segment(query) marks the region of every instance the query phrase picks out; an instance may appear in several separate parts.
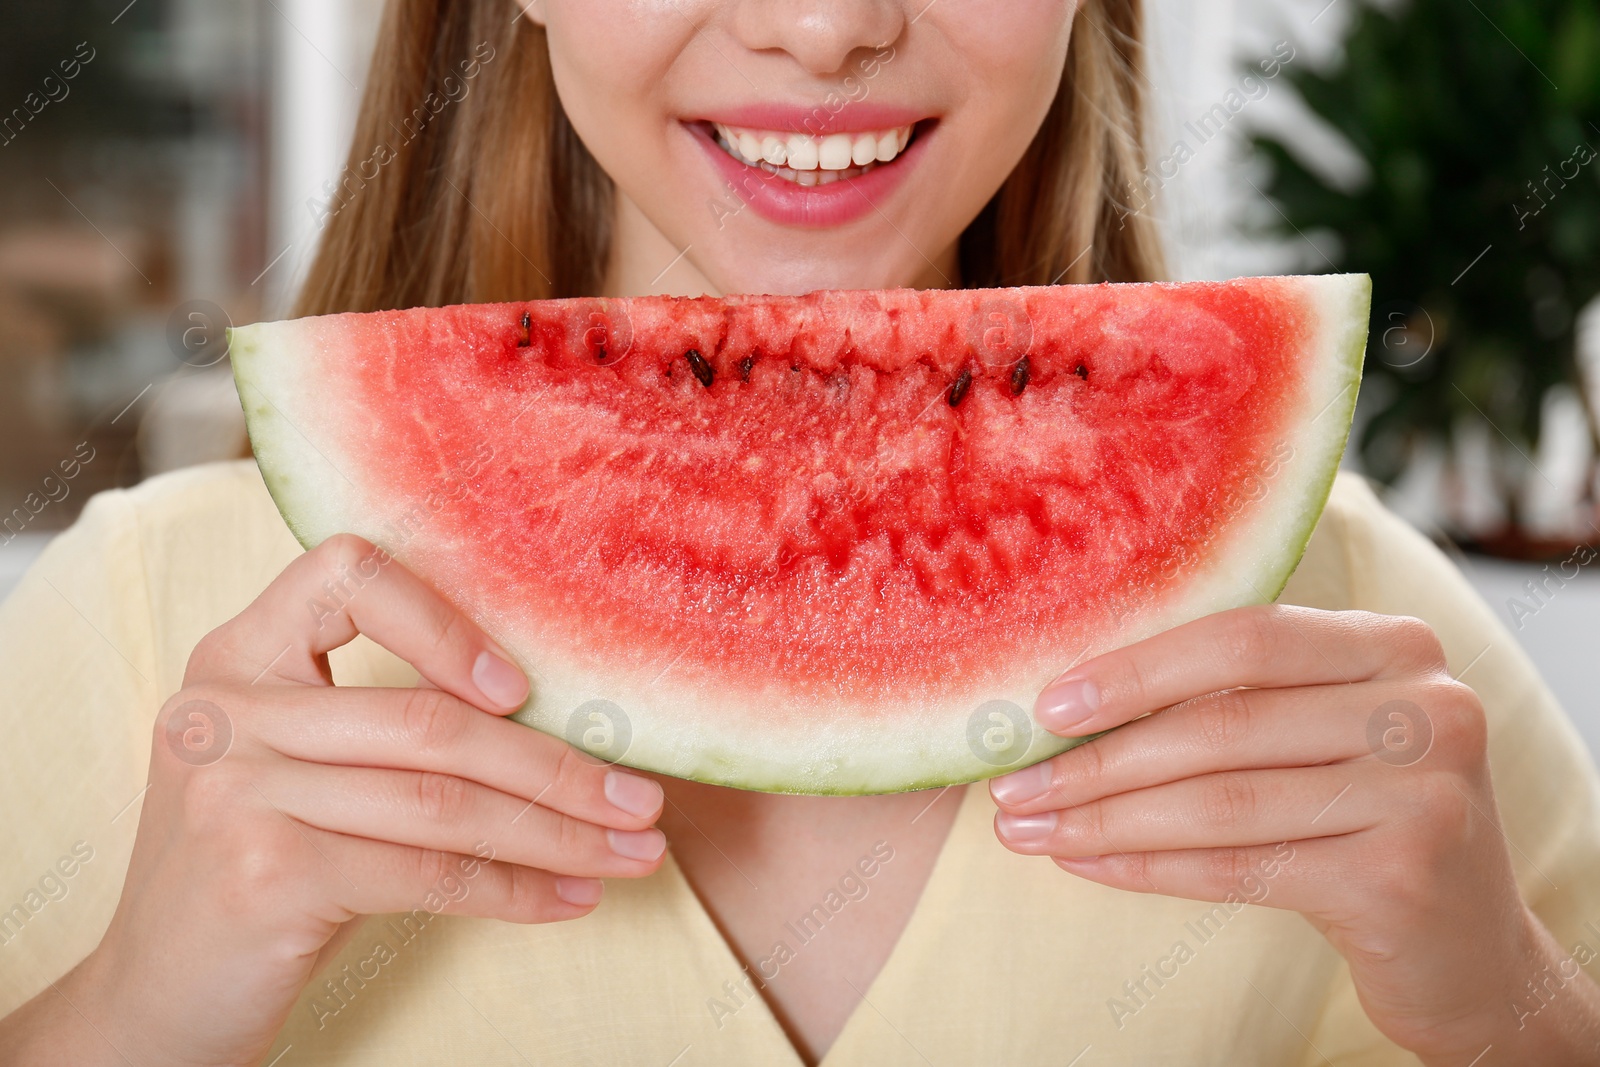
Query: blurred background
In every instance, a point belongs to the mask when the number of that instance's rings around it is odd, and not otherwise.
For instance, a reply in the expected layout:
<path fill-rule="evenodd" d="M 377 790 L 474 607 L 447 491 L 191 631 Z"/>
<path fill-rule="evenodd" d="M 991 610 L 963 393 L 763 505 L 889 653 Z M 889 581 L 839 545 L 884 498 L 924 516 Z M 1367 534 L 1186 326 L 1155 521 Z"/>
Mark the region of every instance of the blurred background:
<path fill-rule="evenodd" d="M 1600 490 L 1596 427 L 1600 388 L 1600 7 L 1580 0 L 1153 0 L 1149 5 L 1155 114 L 1149 174 L 1134 202 L 1163 220 L 1177 277 L 1191 279 L 1296 271 L 1364 270 L 1375 282 L 1371 345 L 1348 464 L 1380 482 L 1389 504 L 1450 551 L 1540 666 L 1597 753 L 1600 746 Z M 0 595 L 93 492 L 191 464 L 239 455 L 246 442 L 220 338 L 221 326 L 283 315 L 317 242 L 317 205 L 343 162 L 382 0 L 0 0 Z"/>
<path fill-rule="evenodd" d="M 220 335 L 223 326 L 283 315 L 316 241 L 316 205 L 343 160 L 381 5 L 379 0 L 0 0 L 0 595 L 9 588 L 52 533 L 70 523 L 90 494 L 183 466 L 241 455 L 246 438 Z"/>

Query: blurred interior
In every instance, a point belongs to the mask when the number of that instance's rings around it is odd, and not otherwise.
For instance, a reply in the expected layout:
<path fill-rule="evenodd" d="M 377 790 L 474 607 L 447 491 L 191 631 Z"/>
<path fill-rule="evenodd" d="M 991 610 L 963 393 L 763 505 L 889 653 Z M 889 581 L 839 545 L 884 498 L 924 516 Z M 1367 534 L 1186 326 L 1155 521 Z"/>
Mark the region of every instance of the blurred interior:
<path fill-rule="evenodd" d="M 54 531 L 68 524 L 91 493 L 187 465 L 242 455 L 246 438 L 220 341 L 220 327 L 283 314 L 316 235 L 311 202 L 342 157 L 381 3 L 371 0 L 148 0 L 64 5 L 35 0 L 7 0 L 7 33 L 0 36 L 0 98 L 27 108 L 0 132 L 0 488 L 8 556 L 0 572 L 0 584 Z"/>

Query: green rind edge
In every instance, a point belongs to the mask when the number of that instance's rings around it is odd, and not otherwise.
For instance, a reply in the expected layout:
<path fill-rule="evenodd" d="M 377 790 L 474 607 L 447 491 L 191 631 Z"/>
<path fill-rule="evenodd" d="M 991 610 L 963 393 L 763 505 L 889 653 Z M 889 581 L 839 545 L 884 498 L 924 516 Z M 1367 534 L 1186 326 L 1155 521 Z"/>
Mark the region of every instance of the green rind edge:
<path fill-rule="evenodd" d="M 284 499 L 287 476 L 278 474 L 261 463 L 258 441 L 266 436 L 267 421 L 271 418 L 246 399 L 246 389 L 259 393 L 249 372 L 259 354 L 257 341 L 264 324 L 240 327 L 228 327 L 225 331 L 233 378 L 245 418 L 247 433 L 252 445 L 252 456 L 275 507 L 298 543 L 307 551 L 316 546 L 317 540 L 306 533 L 303 525 L 291 512 Z"/>

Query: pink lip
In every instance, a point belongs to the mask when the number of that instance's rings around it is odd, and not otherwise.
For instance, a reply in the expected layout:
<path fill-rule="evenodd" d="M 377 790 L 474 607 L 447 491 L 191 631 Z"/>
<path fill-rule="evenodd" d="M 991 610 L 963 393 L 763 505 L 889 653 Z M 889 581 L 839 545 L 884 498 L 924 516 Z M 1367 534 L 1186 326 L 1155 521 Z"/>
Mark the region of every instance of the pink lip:
<path fill-rule="evenodd" d="M 820 229 L 843 225 L 876 210 L 906 177 L 920 158 L 933 130 L 920 128 L 908 148 L 888 164 L 881 164 L 859 177 L 837 180 L 822 186 L 802 186 L 736 160 L 717 144 L 708 123 L 685 124 L 685 129 L 699 141 L 723 179 L 722 200 L 730 215 L 741 210 L 741 201 L 767 220 L 783 225 Z M 758 128 L 783 129 L 781 125 L 748 123 Z M 881 126 L 865 125 L 855 129 L 892 128 L 894 121 Z M 748 124 L 717 118 L 729 126 Z"/>
<path fill-rule="evenodd" d="M 809 133 L 818 137 L 833 133 L 850 133 L 871 130 L 886 130 L 916 123 L 930 117 L 927 113 L 893 105 L 864 101 L 844 103 L 841 107 L 831 107 L 824 103 L 811 107 L 774 104 L 756 104 L 744 105 L 699 116 L 703 120 L 724 125 L 776 131 Z"/>

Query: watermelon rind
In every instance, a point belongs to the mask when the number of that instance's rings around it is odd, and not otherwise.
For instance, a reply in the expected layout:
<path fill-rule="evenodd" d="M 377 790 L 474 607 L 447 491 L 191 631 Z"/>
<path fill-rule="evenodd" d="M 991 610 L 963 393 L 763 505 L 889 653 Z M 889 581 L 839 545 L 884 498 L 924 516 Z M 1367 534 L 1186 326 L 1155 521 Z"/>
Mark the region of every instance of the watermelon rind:
<path fill-rule="evenodd" d="M 815 728 L 775 732 L 757 710 L 712 693 L 596 677 L 526 646 L 501 619 L 480 618 L 482 626 L 515 653 L 534 681 L 533 695 L 515 719 L 629 766 L 713 784 L 778 793 L 853 795 L 936 788 L 986 779 L 1051 757 L 1091 738 L 1060 738 L 1036 726 L 1028 712 L 1041 687 L 1069 665 L 1075 650 L 1062 649 L 1062 663 L 1020 671 L 1006 691 L 952 694 L 943 706 L 912 709 L 901 715 L 858 716 L 847 706 L 820 708 Z M 1261 497 L 1232 519 L 1206 559 L 1189 562 L 1187 579 L 1151 602 L 1132 601 L 1117 632 L 1106 635 L 1094 652 L 1125 645 L 1209 613 L 1275 600 L 1294 573 L 1325 506 L 1350 432 L 1365 350 L 1371 289 L 1366 275 L 1320 275 L 1273 279 L 1312 316 L 1301 357 L 1307 364 L 1303 396 L 1273 456 Z M 296 539 L 308 549 L 337 532 L 352 532 L 383 546 L 390 535 L 378 511 L 363 500 L 358 481 L 339 468 L 341 457 L 305 414 L 302 399 L 320 384 L 305 370 L 323 343 L 314 318 L 238 327 L 230 331 L 230 357 L 257 462 L 268 490 Z M 974 730 L 1012 730 L 1003 762 L 979 752 Z M 628 738 L 623 752 L 595 743 L 581 725 L 591 720 Z"/>

